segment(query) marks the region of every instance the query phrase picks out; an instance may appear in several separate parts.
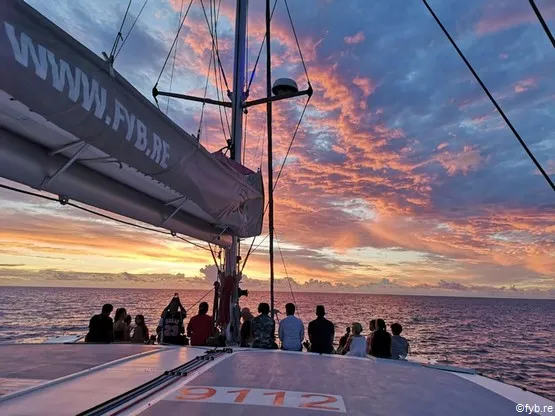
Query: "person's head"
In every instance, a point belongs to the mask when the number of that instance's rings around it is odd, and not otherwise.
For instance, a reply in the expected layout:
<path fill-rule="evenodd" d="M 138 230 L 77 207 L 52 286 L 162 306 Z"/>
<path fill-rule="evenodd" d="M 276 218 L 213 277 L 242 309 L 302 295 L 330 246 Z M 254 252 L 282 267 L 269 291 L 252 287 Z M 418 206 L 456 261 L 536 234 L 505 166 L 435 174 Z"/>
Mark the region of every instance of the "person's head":
<path fill-rule="evenodd" d="M 289 317 L 289 315 L 294 315 L 295 313 L 295 305 L 292 303 L 287 303 L 285 306 L 286 313 Z"/>
<path fill-rule="evenodd" d="M 386 324 L 384 320 L 382 319 L 377 319 L 376 325 L 378 330 L 386 330 Z"/>
<path fill-rule="evenodd" d="M 346 327 L 346 332 L 348 335 L 351 331 L 351 327 Z"/>
<path fill-rule="evenodd" d="M 317 305 L 316 308 L 316 313 L 317 317 L 324 317 L 325 315 L 325 309 L 323 305 Z"/>
<path fill-rule="evenodd" d="M 179 301 L 178 298 L 174 297 L 170 303 L 169 307 L 169 311 L 173 314 L 177 313 L 179 305 Z"/>
<path fill-rule="evenodd" d="M 263 315 L 268 315 L 270 312 L 270 307 L 268 303 L 260 303 L 258 307 L 258 312 Z"/>
<path fill-rule="evenodd" d="M 139 314 L 140 315 L 136 315 L 135 319 L 135 323 L 137 326 L 141 326 L 145 325 L 145 323 L 144 316 Z"/>
<path fill-rule="evenodd" d="M 370 321 L 369 327 L 370 331 L 375 331 L 377 328 L 377 321 L 378 320 L 374 319 Z"/>
<path fill-rule="evenodd" d="M 102 315 L 109 316 L 113 310 L 113 305 L 109 304 L 104 304 L 102 307 Z"/>
<path fill-rule="evenodd" d="M 209 307 L 208 303 L 206 302 L 201 302 L 199 306 L 199 313 L 200 315 L 204 315 L 207 314 Z"/>
<path fill-rule="evenodd" d="M 241 310 L 241 316 L 243 319 L 243 321 L 248 321 L 253 319 L 253 316 L 249 308 L 245 307 Z"/>
<path fill-rule="evenodd" d="M 125 308 L 118 308 L 116 311 L 114 319 L 116 321 L 123 321 L 125 320 L 127 315 L 126 310 Z"/>
<path fill-rule="evenodd" d="M 131 315 L 127 314 L 125 320 L 124 319 L 125 323 L 127 323 L 129 326 L 131 323 L 132 319 Z"/>
<path fill-rule="evenodd" d="M 401 324 L 397 323 L 395 323 L 391 325 L 391 330 L 394 336 L 395 335 L 400 335 L 403 329 Z"/>
<path fill-rule="evenodd" d="M 354 322 L 353 321 L 352 326 L 353 335 L 357 336 L 361 334 L 362 332 L 362 325 L 358 322 Z"/>

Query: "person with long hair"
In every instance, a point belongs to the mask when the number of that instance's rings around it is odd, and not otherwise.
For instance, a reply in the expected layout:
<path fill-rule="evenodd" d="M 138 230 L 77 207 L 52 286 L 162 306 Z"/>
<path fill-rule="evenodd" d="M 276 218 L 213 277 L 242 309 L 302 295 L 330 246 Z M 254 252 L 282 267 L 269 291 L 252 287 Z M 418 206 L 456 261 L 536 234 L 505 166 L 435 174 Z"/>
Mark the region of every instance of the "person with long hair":
<path fill-rule="evenodd" d="M 125 321 L 127 317 L 127 313 L 125 308 L 118 308 L 115 314 L 113 330 L 114 328 L 114 342 L 126 342 L 130 341 L 128 326 Z"/>
<path fill-rule="evenodd" d="M 143 315 L 140 314 L 135 316 L 135 326 L 131 340 L 132 342 L 137 343 L 144 343 L 149 341 L 149 332 L 148 328 L 145 323 L 145 319 Z"/>
<path fill-rule="evenodd" d="M 372 337 L 371 342 L 371 355 L 381 358 L 392 358 L 392 353 L 391 349 L 392 345 L 392 338 L 389 332 L 387 332 L 387 328 L 384 319 L 377 319 L 377 328 Z"/>

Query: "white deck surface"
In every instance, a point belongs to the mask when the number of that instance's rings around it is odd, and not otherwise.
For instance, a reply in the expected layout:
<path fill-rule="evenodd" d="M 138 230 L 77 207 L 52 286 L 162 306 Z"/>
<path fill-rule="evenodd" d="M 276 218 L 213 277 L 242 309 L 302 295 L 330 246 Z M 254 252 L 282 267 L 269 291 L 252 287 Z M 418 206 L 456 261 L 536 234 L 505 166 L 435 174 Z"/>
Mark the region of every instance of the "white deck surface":
<path fill-rule="evenodd" d="M 169 380 L 102 414 L 119 415 L 215 415 L 234 416 L 263 415 L 309 416 L 337 414 L 356 415 L 442 415 L 464 416 L 517 415 L 516 404 L 542 407 L 541 415 L 551 415 L 555 412 L 544 412 L 545 407 L 555 404 L 532 393 L 476 375 L 459 374 L 399 361 L 258 350 L 235 350 L 235 352 L 222 355 L 185 375 L 169 375 Z M 128 391 L 200 356 L 205 356 L 206 349 L 184 347 L 168 348 L 131 345 L 74 345 L 42 345 L 26 346 L 14 355 L 12 370 L 2 368 L 0 379 L 24 388 L 31 386 L 30 392 L 18 396 L 11 394 L 0 397 L 0 415 L 76 415 Z M 4 364 L 9 350 L 21 346 L 0 346 L 0 364 Z M 66 363 L 71 370 L 81 366 L 76 377 L 63 370 Z M 59 357 L 49 364 L 39 365 L 44 358 Z M 22 360 L 25 356 L 33 358 L 18 366 L 15 358 Z M 42 385 L 33 385 L 37 377 L 42 377 Z M 103 356 L 108 363 L 97 363 Z"/>

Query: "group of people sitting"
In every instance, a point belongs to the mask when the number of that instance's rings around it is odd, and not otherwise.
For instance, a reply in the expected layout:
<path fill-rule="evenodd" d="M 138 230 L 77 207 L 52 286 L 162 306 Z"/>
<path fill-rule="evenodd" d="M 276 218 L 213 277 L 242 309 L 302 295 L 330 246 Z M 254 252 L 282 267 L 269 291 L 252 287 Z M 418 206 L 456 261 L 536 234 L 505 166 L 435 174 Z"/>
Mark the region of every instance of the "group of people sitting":
<path fill-rule="evenodd" d="M 352 323 L 340 340 L 337 351 L 334 347 L 335 328 L 333 323 L 325 318 L 325 309 L 323 305 L 316 306 L 316 318 L 308 324 L 308 341 L 305 341 L 305 330 L 303 322 L 295 315 L 295 305 L 289 302 L 285 307 L 287 316 L 279 322 L 278 337 L 281 344 L 281 349 L 291 351 L 302 351 L 304 346 L 307 351 L 322 354 L 339 354 L 362 357 L 369 355 L 382 358 L 404 359 L 409 353 L 409 342 L 401 335 L 402 327 L 398 322 L 391 325 L 392 336 L 388 331 L 384 319 L 377 319 L 370 322 L 370 335 L 366 337 L 362 335 L 363 328 L 359 322 Z M 98 343 L 123 342 L 146 343 L 157 341 L 166 344 L 202 346 L 219 346 L 222 341 L 214 325 L 212 317 L 208 315 L 209 305 L 205 302 L 199 303 L 199 313 L 191 318 L 185 331 L 184 322 L 187 313 L 176 293 L 171 301 L 162 312 L 155 335 L 150 336 L 143 315 L 136 315 L 135 325 L 131 325 L 131 317 L 124 308 L 117 308 L 113 322 L 110 316 L 113 310 L 112 304 L 104 304 L 101 314 L 92 317 L 89 324 L 89 330 L 85 342 Z M 240 330 L 240 347 L 246 347 L 268 349 L 280 348 L 276 341 L 275 321 L 270 315 L 270 307 L 268 303 L 260 303 L 258 307 L 259 316 L 254 317 L 247 307 L 241 310 L 242 324 Z"/>
<path fill-rule="evenodd" d="M 351 356 L 365 357 L 369 355 L 382 358 L 405 359 L 410 349 L 408 341 L 400 335 L 402 331 L 402 327 L 399 323 L 391 324 L 392 336 L 387 330 L 384 319 L 371 320 L 370 325 L 370 334 L 367 338 L 362 335 L 363 329 L 361 323 L 355 322 L 347 329 L 345 335 L 341 337 L 338 349 L 334 349 L 335 328 L 333 323 L 325 318 L 325 307 L 319 304 L 316 308 L 316 319 L 310 322 L 308 326 L 308 335 L 309 341 L 305 341 L 304 323 L 295 314 L 295 306 L 292 302 L 285 305 L 287 317 L 279 322 L 278 336 L 281 343 L 281 349 L 292 351 L 302 351 L 304 346 L 309 352 L 324 354 L 331 354 L 336 353 Z M 258 308 L 259 315 L 254 318 L 248 308 L 243 308 L 241 313 L 243 321 L 241 329 L 241 346 L 246 347 L 272 349 L 278 348 L 275 338 L 275 321 L 269 316 L 270 308 L 267 303 L 261 303 Z"/>
<path fill-rule="evenodd" d="M 186 316 L 186 310 L 181 303 L 179 297 L 176 293 L 162 313 L 156 331 L 156 335 L 150 336 L 143 315 L 136 315 L 135 320 L 135 325 L 131 325 L 131 317 L 124 308 L 117 308 L 113 321 L 110 316 L 114 307 L 110 304 L 104 305 L 100 314 L 92 316 L 89 323 L 89 331 L 84 342 L 99 343 L 123 342 L 144 343 L 152 343 L 156 341 L 160 343 L 178 345 L 188 345 L 190 339 L 190 344 L 196 346 L 207 345 L 208 338 L 212 337 L 214 333 L 212 317 L 208 316 L 208 303 L 202 302 L 199 306 L 199 314 L 191 318 L 187 326 L 187 338 L 185 334 L 184 320 Z"/>
<path fill-rule="evenodd" d="M 135 315 L 135 325 L 132 325 L 132 317 L 127 312 L 125 308 L 117 308 L 115 314 L 113 321 L 110 315 L 114 308 L 111 304 L 103 305 L 101 313 L 92 317 L 89 323 L 89 331 L 85 338 L 85 342 L 96 343 L 127 342 L 140 343 L 149 342 L 149 332 L 143 315 Z"/>

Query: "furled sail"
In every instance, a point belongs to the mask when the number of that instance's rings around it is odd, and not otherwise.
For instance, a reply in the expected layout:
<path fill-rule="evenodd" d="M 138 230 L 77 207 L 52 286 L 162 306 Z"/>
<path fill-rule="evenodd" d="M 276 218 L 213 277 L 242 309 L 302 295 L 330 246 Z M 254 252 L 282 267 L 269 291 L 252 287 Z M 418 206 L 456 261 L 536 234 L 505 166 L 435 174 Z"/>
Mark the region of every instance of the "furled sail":
<path fill-rule="evenodd" d="M 119 214 L 224 246 L 229 244 L 231 234 L 244 238 L 261 234 L 263 213 L 263 195 L 261 174 L 244 168 L 238 169 L 226 160 L 211 154 L 193 137 L 178 127 L 115 71 L 110 71 L 108 64 L 21 0 L 3 0 L 0 4 L 0 146 L 0 175 L 11 180 L 61 195 Z"/>

